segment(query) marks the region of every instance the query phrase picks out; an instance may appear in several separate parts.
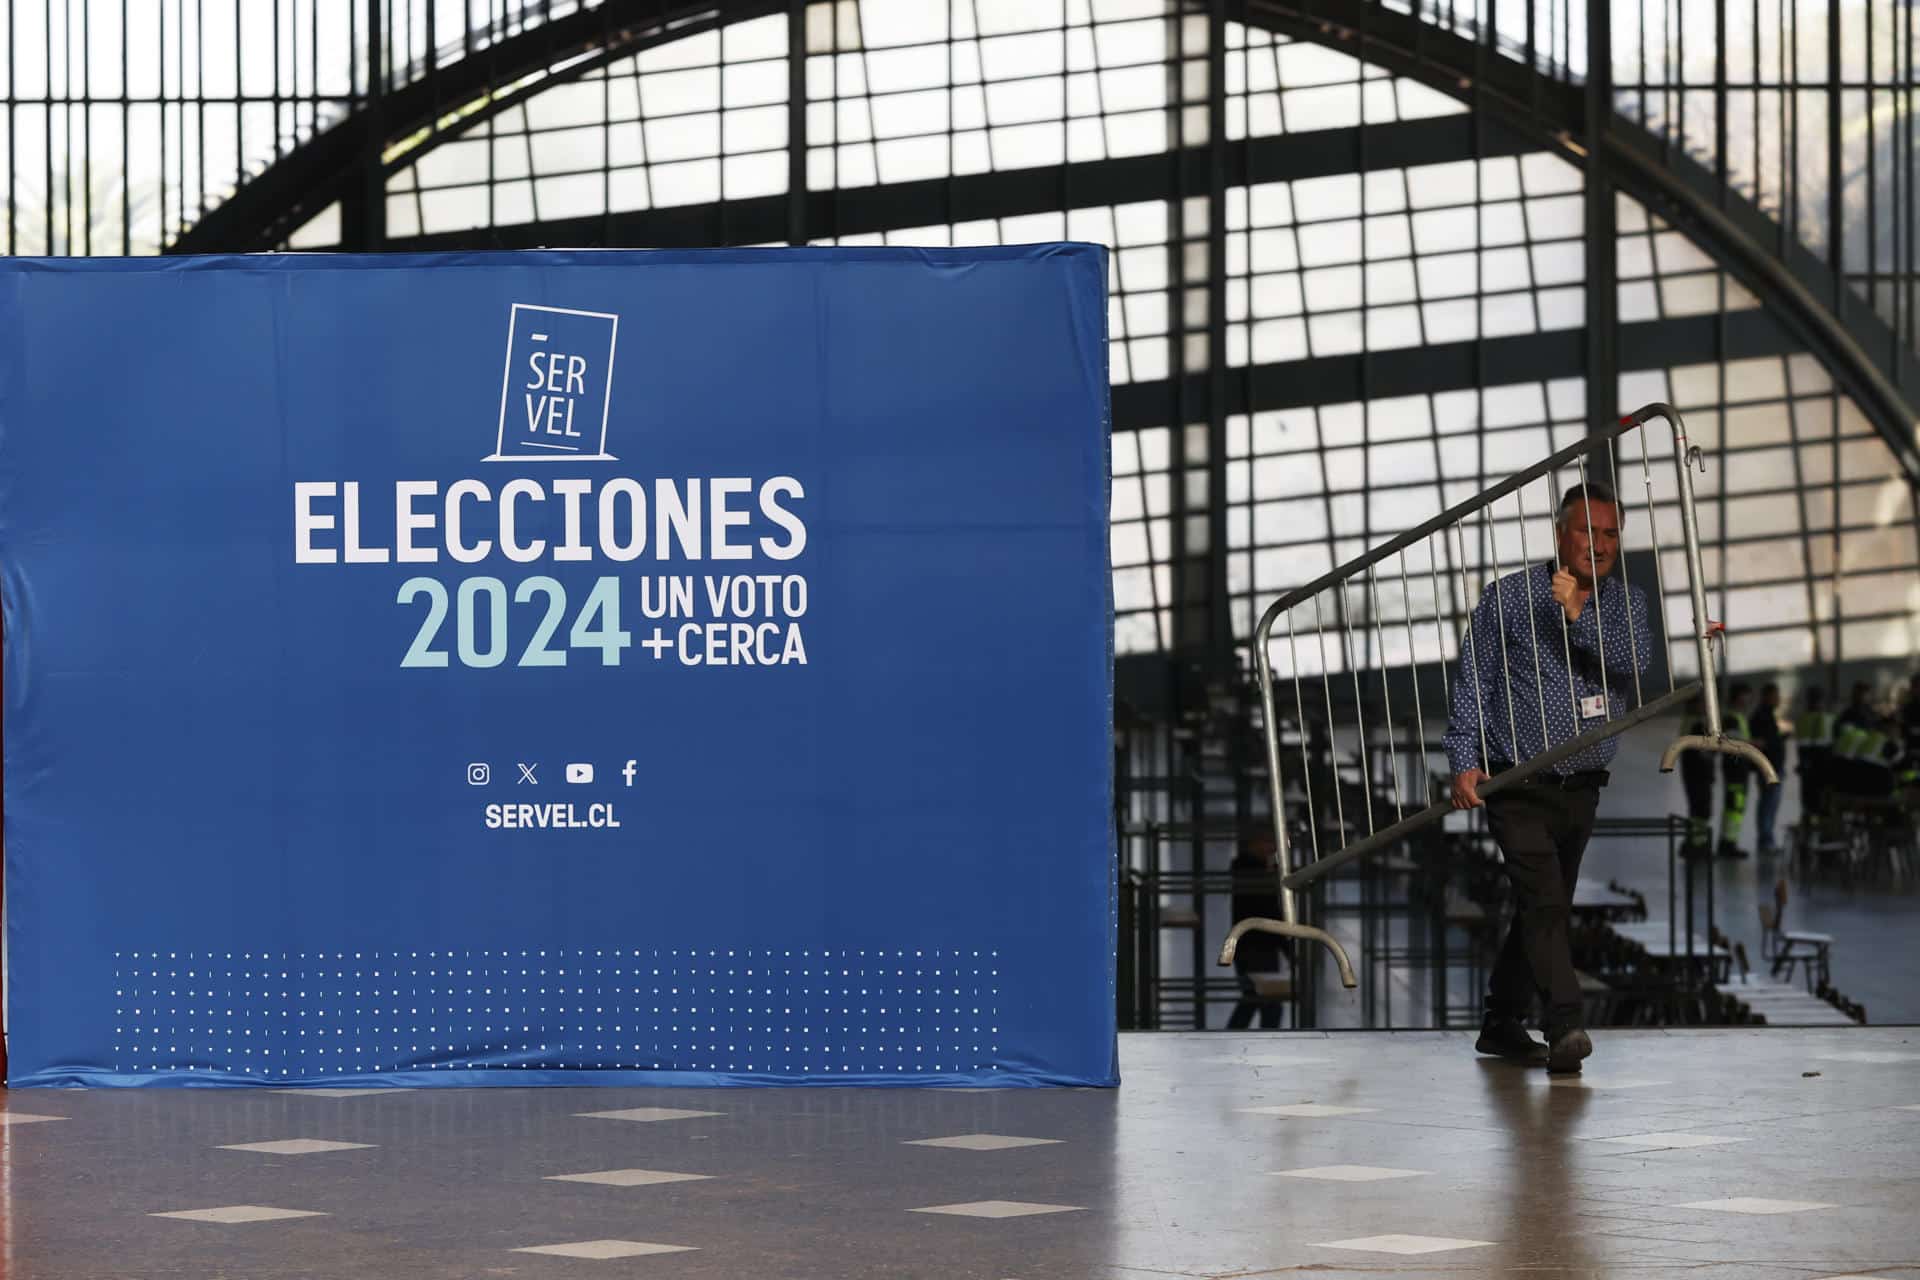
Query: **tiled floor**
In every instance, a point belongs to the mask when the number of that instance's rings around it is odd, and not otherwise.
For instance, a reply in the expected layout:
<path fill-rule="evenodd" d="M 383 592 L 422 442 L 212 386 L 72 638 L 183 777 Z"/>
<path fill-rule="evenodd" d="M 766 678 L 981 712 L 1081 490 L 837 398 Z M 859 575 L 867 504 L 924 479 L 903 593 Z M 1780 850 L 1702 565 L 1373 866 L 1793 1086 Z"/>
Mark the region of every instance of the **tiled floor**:
<path fill-rule="evenodd" d="M 1 1116 L 61 1117 L 64 1122 L 0 1124 L 0 1216 L 6 1280 L 359 1278 L 582 1277 L 1105 1280 L 1280 1275 L 1779 1280 L 1920 1273 L 1920 1031 L 1868 1029 L 1602 1032 L 1586 1075 L 1568 1079 L 1475 1057 L 1463 1032 L 1123 1036 L 1119 1090 L 738 1089 L 494 1089 L 335 1094 L 208 1090 L 38 1091 L 0 1095 Z"/>

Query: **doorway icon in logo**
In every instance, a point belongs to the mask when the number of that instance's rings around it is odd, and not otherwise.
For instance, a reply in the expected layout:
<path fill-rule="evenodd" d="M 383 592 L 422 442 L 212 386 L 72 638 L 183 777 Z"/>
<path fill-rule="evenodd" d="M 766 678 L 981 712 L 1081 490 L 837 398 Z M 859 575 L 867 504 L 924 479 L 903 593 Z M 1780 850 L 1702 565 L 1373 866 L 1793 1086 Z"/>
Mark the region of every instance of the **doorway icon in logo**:
<path fill-rule="evenodd" d="M 484 461 L 615 461 L 605 449 L 617 332 L 618 315 L 516 303 L 511 308 L 496 449 Z"/>

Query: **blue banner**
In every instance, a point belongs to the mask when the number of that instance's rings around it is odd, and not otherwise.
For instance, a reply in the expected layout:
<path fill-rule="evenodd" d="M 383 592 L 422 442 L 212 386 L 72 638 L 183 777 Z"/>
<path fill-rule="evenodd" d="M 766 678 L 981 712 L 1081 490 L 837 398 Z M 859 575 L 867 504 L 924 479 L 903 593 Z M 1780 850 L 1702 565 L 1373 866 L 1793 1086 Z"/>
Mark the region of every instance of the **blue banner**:
<path fill-rule="evenodd" d="M 1104 250 L 1065 244 L 1021 247 L 0 262 L 0 553 L 5 609 L 5 809 L 10 1084 L 1113 1084 L 1116 1080 Z"/>

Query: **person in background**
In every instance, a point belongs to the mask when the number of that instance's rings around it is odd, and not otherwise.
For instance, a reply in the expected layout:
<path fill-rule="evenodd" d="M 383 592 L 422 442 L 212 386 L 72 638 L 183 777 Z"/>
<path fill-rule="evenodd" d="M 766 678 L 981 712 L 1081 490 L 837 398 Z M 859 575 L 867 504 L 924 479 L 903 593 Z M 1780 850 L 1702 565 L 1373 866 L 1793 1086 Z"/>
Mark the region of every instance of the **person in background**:
<path fill-rule="evenodd" d="M 1815 685 L 1804 694 L 1803 710 L 1794 725 L 1794 736 L 1797 742 L 1797 767 L 1801 784 L 1801 804 L 1803 823 L 1815 821 L 1824 813 L 1826 788 L 1835 729 L 1835 717 L 1826 707 L 1826 690 Z"/>
<path fill-rule="evenodd" d="M 1718 772 L 1719 754 L 1707 751 L 1692 750 L 1681 753 L 1680 770 L 1688 808 L 1687 828 L 1682 850 L 1683 856 L 1690 858 L 1710 857 L 1713 850 L 1713 791 Z M 1689 717 L 1684 733 L 1695 736 L 1705 736 L 1707 732 L 1703 698 L 1696 695 L 1689 707 Z"/>
<path fill-rule="evenodd" d="M 1241 993 L 1226 1025 L 1228 1030 L 1247 1030 L 1257 1010 L 1263 1030 L 1279 1028 L 1282 1002 L 1258 997 L 1253 979 L 1254 974 L 1267 974 L 1290 968 L 1290 940 L 1272 934 L 1252 931 L 1239 940 L 1233 961 Z M 1247 839 L 1231 862 L 1233 924 L 1248 918 L 1282 919 L 1277 875 L 1275 838 L 1270 831 L 1258 831 Z"/>
<path fill-rule="evenodd" d="M 1781 695 L 1778 684 L 1769 682 L 1761 690 L 1759 708 L 1752 718 L 1752 739 L 1773 766 L 1777 779 L 1786 776 L 1786 730 L 1779 722 Z M 1773 836 L 1783 785 L 1777 780 L 1769 784 L 1763 780 L 1760 785 L 1757 825 L 1757 845 L 1760 856 L 1771 856 L 1779 852 Z"/>
<path fill-rule="evenodd" d="M 1721 858 L 1743 858 L 1748 856 L 1740 843 L 1749 796 L 1749 780 L 1753 767 L 1737 756 L 1728 756 L 1722 761 L 1723 795 L 1721 832 L 1717 852 Z M 1723 721 L 1723 732 L 1730 738 L 1753 741 L 1748 712 L 1752 696 L 1751 685 L 1736 682 L 1730 689 Z"/>
<path fill-rule="evenodd" d="M 1878 720 L 1878 714 L 1872 703 L 1872 687 L 1868 682 L 1860 681 L 1853 685 L 1849 704 L 1838 716 L 1836 728 L 1836 739 L 1839 730 L 1852 727 L 1866 729 Z"/>
<path fill-rule="evenodd" d="M 1896 725 L 1895 749 L 1888 763 L 1896 791 L 1911 792 L 1920 785 L 1920 675 L 1911 682 Z"/>
<path fill-rule="evenodd" d="M 1899 739 L 1896 721 L 1890 716 L 1878 716 L 1865 723 L 1843 724 L 1836 732 L 1832 763 L 1836 791 L 1848 796 L 1881 799 L 1893 794 L 1904 771 L 1899 766 L 1904 753 Z"/>
<path fill-rule="evenodd" d="M 1909 681 L 1905 697 L 1900 707 L 1898 718 L 1903 751 L 1909 761 L 1920 756 L 1920 676 L 1916 676 Z"/>

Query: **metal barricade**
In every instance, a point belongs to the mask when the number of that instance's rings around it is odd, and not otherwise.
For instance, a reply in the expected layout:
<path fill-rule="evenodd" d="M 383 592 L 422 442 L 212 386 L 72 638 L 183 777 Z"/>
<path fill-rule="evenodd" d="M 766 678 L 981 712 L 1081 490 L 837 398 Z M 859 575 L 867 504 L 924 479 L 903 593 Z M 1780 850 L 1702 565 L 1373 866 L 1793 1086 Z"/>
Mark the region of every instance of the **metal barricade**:
<path fill-rule="evenodd" d="M 1642 425 L 1658 416 L 1671 426 L 1682 565 L 1687 576 L 1698 679 L 1678 684 L 1668 661 L 1667 691 L 1649 696 L 1642 686 L 1643 660 L 1634 622 L 1636 591 L 1628 577 L 1624 544 L 1629 517 L 1622 506 L 1619 569 L 1628 633 L 1612 642 L 1629 646 L 1633 704 L 1617 714 L 1609 675 L 1603 587 L 1597 586 L 1593 609 L 1599 644 L 1602 723 L 1580 732 L 1583 711 L 1574 686 L 1573 649 L 1564 612 L 1559 623 L 1574 733 L 1557 742 L 1550 731 L 1533 601 L 1527 609 L 1539 748 L 1477 785 L 1481 798 L 1500 792 L 1698 697 L 1706 733 L 1677 737 L 1666 749 L 1659 767 L 1670 772 L 1682 751 L 1708 751 L 1744 758 L 1770 783 L 1775 771 L 1755 745 L 1724 735 L 1715 685 L 1712 642 L 1722 628 L 1709 621 L 1691 468 L 1705 464 L 1676 410 L 1649 404 L 1278 599 L 1261 616 L 1252 642 L 1259 682 L 1282 919 L 1249 918 L 1235 923 L 1219 954 L 1219 964 L 1230 965 L 1240 938 L 1253 931 L 1318 942 L 1332 953 L 1345 988 L 1357 986 L 1352 962 L 1334 936 L 1300 920 L 1296 891 L 1348 863 L 1384 851 L 1453 810 L 1449 797 L 1427 802 L 1427 730 L 1420 683 L 1423 638 L 1429 633 L 1443 697 L 1452 702 L 1441 584 L 1460 592 L 1470 568 L 1492 568 L 1486 587 L 1503 615 L 1501 592 L 1532 586 L 1512 583 L 1502 568 L 1503 517 L 1494 508 L 1511 496 L 1517 515 L 1517 563 L 1529 572 L 1536 561 L 1527 542 L 1527 491 L 1544 480 L 1554 519 L 1560 511 L 1559 473 L 1571 465 L 1586 488 L 1588 459 L 1604 456 L 1613 477 L 1621 476 L 1616 440 L 1638 431 L 1645 514 L 1656 576 L 1654 607 L 1665 608 L 1663 555 L 1656 512 L 1655 471 Z M 1294 717 L 1301 730 L 1300 773 L 1311 859 L 1296 867 L 1286 797 L 1287 763 L 1282 757 L 1272 655 L 1275 624 L 1284 620 Z M 1350 817 L 1340 767 L 1332 669 L 1350 672 L 1361 791 Z M 1373 764 L 1379 735 L 1369 736 L 1361 669 L 1369 652 L 1379 653 L 1378 691 L 1392 802 L 1376 801 Z M 1312 696 L 1302 685 L 1317 676 L 1329 758 L 1320 780 L 1333 793 L 1316 804 L 1313 767 L 1306 750 Z M 1480 768 L 1491 774 L 1472 604 L 1460 649 L 1473 676 Z M 1388 674 L 1399 639 L 1404 634 L 1404 664 L 1411 676 L 1412 725 L 1396 720 Z M 1525 739 L 1515 713 L 1504 619 L 1499 629 L 1499 667 L 1506 686 L 1507 741 L 1517 756 Z M 1404 797 L 1398 743 L 1417 753 L 1415 794 Z M 1293 613 L 1310 605 L 1313 617 L 1304 659 Z M 1400 608 L 1390 622 L 1380 607 L 1382 579 L 1391 593 L 1397 577 Z M 1489 557 L 1468 560 L 1469 525 L 1474 521 Z M 1430 598 L 1430 622 L 1415 617 L 1422 587 Z M 1329 630 L 1339 637 L 1333 664 L 1326 657 Z M 1334 594 L 1331 620 L 1323 615 L 1318 599 Z M 1360 659 L 1355 659 L 1355 613 L 1360 614 Z M 1413 548 L 1426 554 L 1410 563 Z"/>

